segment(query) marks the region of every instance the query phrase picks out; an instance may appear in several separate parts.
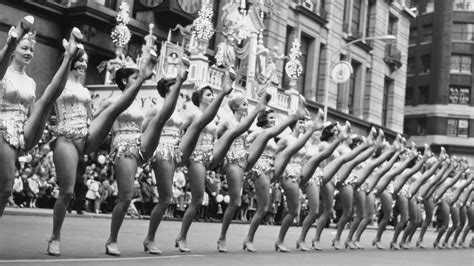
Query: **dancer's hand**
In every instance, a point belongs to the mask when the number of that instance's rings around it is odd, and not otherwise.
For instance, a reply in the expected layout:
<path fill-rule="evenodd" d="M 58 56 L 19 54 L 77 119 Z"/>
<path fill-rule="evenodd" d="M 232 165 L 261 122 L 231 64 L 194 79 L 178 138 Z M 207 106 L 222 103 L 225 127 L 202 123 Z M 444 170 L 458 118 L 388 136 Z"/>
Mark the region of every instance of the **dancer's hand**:
<path fill-rule="evenodd" d="M 65 56 L 71 58 L 72 58 L 77 54 L 80 49 L 84 49 L 83 45 L 77 42 L 82 40 L 83 39 L 83 35 L 82 34 L 78 28 L 74 27 L 70 34 L 69 41 L 63 39 L 63 43 L 62 43 L 65 50 Z"/>
<path fill-rule="evenodd" d="M 429 158 L 433 156 L 430 146 L 426 143 L 424 143 L 424 151 L 423 156 Z"/>
<path fill-rule="evenodd" d="M 313 131 L 320 130 L 324 127 L 324 111 L 323 113 L 322 109 L 318 109 L 318 113 L 317 111 L 316 116 L 313 121 Z"/>
<path fill-rule="evenodd" d="M 157 62 L 157 57 L 156 52 L 152 49 L 151 49 L 148 54 L 143 54 L 145 55 L 140 58 L 140 64 L 139 70 L 144 79 L 145 80 L 149 78 L 154 74 L 154 70 L 156 62 Z"/>
<path fill-rule="evenodd" d="M 181 59 L 182 63 L 177 75 L 178 79 L 182 82 L 183 82 L 187 79 L 189 71 L 190 63 L 189 59 L 185 56 L 184 55 Z"/>
<path fill-rule="evenodd" d="M 260 112 L 265 110 L 268 104 L 271 99 L 271 95 L 269 94 L 265 91 L 263 95 L 261 96 L 259 101 L 256 106 L 257 110 Z"/>
<path fill-rule="evenodd" d="M 448 158 L 448 156 L 444 147 L 442 145 L 440 149 L 441 150 L 440 152 L 439 159 L 444 161 L 445 160 L 449 159 Z"/>
<path fill-rule="evenodd" d="M 23 36 L 31 30 L 33 26 L 34 21 L 34 17 L 30 15 L 28 15 L 21 19 L 18 23 L 16 27 L 12 26 L 8 32 L 7 43 L 11 45 L 17 42 L 23 38 Z"/>
<path fill-rule="evenodd" d="M 227 95 L 231 93 L 233 89 L 232 85 L 235 79 L 235 73 L 233 69 L 232 68 L 228 68 L 228 69 L 225 73 L 223 83 L 223 92 L 226 96 Z"/>
<path fill-rule="evenodd" d="M 296 111 L 296 115 L 297 119 L 306 119 L 306 117 L 310 114 L 306 107 L 306 102 L 305 98 L 301 95 L 299 95 L 299 99 L 298 106 Z M 290 114 L 291 116 L 291 113 Z"/>

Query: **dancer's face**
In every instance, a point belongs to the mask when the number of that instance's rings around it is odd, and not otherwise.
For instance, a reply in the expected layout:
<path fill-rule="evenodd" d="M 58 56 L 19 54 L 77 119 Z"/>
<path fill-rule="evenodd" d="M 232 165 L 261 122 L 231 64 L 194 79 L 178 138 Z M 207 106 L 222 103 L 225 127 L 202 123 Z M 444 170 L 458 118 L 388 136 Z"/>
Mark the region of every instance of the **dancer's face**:
<path fill-rule="evenodd" d="M 274 112 L 272 112 L 267 114 L 267 122 L 266 127 L 271 127 L 275 126 L 276 120 L 276 116 Z"/>
<path fill-rule="evenodd" d="M 304 133 L 306 129 L 306 125 L 305 120 L 298 120 L 294 128 L 295 131 L 299 133 Z"/>
<path fill-rule="evenodd" d="M 248 112 L 248 103 L 246 99 L 244 99 L 240 104 L 236 110 L 235 110 L 239 115 L 246 116 Z"/>
<path fill-rule="evenodd" d="M 18 43 L 18 44 L 15 49 L 14 54 L 13 60 L 17 62 L 18 64 L 23 65 L 28 65 L 31 61 L 33 57 L 34 51 L 35 41 L 25 38 Z"/>
<path fill-rule="evenodd" d="M 75 62 L 71 72 L 75 75 L 78 76 L 83 76 L 86 74 L 88 63 L 88 57 L 85 53 Z"/>
<path fill-rule="evenodd" d="M 200 105 L 209 106 L 212 102 L 214 100 L 214 96 L 212 91 L 207 89 L 203 92 L 201 99 Z"/>
<path fill-rule="evenodd" d="M 136 71 L 131 75 L 127 78 L 127 80 L 126 87 L 127 87 L 131 84 L 135 82 L 138 78 L 138 70 Z"/>

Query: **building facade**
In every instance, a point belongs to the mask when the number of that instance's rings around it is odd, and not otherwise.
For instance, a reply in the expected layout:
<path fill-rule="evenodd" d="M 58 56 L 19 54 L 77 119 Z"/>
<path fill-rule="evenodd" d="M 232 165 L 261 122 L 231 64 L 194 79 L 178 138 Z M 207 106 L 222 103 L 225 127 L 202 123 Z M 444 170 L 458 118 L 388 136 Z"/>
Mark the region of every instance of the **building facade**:
<path fill-rule="evenodd" d="M 418 15 L 411 25 L 408 58 L 408 66 L 405 108 L 405 133 L 412 136 L 413 140 L 420 146 L 425 142 L 430 143 L 436 148 L 444 146 L 449 154 L 467 157 L 471 166 L 474 162 L 474 95 L 472 91 L 474 83 L 473 75 L 474 35 L 474 0 L 421 0 L 412 2 L 412 6 L 417 8 Z"/>
<path fill-rule="evenodd" d="M 268 86 L 273 95 L 272 105 L 282 113 L 290 107 L 291 97 L 287 94 L 290 86 L 305 96 L 312 112 L 328 104 L 328 119 L 343 122 L 349 119 L 357 133 L 366 134 L 371 126 L 382 127 L 390 138 L 403 130 L 404 100 L 405 96 L 408 42 L 410 23 L 414 16 L 405 1 L 357 0 L 336 1 L 322 0 L 263 1 L 253 0 L 213 0 L 212 4 L 214 12 L 213 22 L 217 32 L 208 43 L 204 58 L 193 60 L 195 64 L 209 68 L 203 72 L 208 80 L 219 71 L 211 66 L 219 43 L 225 39 L 222 30 L 223 8 L 232 1 L 245 8 L 245 12 L 251 19 L 252 28 L 250 36 L 240 46 L 250 45 L 248 56 L 237 61 L 240 68 L 238 81 L 241 89 L 251 96 L 258 69 L 256 65 L 258 44 L 262 43 L 269 50 L 280 56 L 275 62 L 276 81 Z M 92 88 L 104 83 L 105 73 L 99 73 L 95 67 L 102 62 L 114 57 L 114 48 L 109 34 L 115 25 L 115 18 L 120 2 L 125 1 L 130 5 L 131 19 L 128 26 L 133 34 L 127 50 L 130 56 L 134 58 L 140 53 L 150 22 L 155 25 L 153 32 L 157 38 L 158 50 L 162 42 L 168 39 L 172 42 L 184 44 L 190 40 L 175 31 L 170 32 L 177 24 L 188 25 L 195 19 L 202 0 L 24 0 L 0 0 L 1 17 L 0 22 L 0 42 L 4 42 L 9 27 L 16 24 L 17 19 L 30 13 L 36 17 L 35 26 L 38 33 L 35 57 L 26 71 L 37 81 L 39 94 L 49 81 L 57 68 L 62 50 L 60 40 L 76 25 L 85 35 L 84 46 L 89 55 L 89 67 L 84 83 Z M 285 73 L 285 64 L 295 38 L 300 40 L 302 54 L 299 58 L 304 70 L 294 85 Z M 346 82 L 336 83 L 328 77 L 332 67 L 341 60 L 348 62 L 353 71 Z M 377 37 L 391 35 L 396 37 L 396 41 L 386 42 Z M 190 82 L 199 81 L 198 77 L 191 71 Z"/>

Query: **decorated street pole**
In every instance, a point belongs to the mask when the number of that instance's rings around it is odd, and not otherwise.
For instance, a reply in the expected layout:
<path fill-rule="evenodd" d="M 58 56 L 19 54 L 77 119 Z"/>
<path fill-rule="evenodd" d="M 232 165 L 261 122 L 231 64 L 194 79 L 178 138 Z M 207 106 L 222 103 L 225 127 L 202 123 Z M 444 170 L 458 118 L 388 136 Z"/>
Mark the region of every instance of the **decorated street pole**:
<path fill-rule="evenodd" d="M 290 97 L 289 109 L 293 111 L 297 109 L 299 101 L 299 93 L 296 89 L 297 80 L 301 75 L 303 71 L 303 67 L 301 63 L 298 58 L 303 54 L 300 49 L 301 45 L 300 41 L 297 37 L 292 43 L 292 48 L 290 49 L 289 60 L 285 67 L 285 71 L 287 75 L 290 79 L 289 89 L 287 93 Z"/>

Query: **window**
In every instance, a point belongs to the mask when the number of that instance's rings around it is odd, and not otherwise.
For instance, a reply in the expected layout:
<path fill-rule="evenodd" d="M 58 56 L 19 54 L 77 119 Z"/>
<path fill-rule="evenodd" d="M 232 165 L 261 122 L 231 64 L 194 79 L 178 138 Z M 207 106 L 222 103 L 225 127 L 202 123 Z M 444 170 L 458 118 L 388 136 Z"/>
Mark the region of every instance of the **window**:
<path fill-rule="evenodd" d="M 302 65 L 304 70 L 300 76 L 297 81 L 297 91 L 304 95 L 305 87 L 305 80 L 306 76 L 305 73 L 308 72 L 307 63 L 307 59 L 309 50 L 313 40 L 309 37 L 302 34 L 301 39 L 301 47 L 300 47 L 302 55 L 298 58 Z"/>
<path fill-rule="evenodd" d="M 355 96 L 356 84 L 356 80 L 359 75 L 361 63 L 360 63 L 356 61 L 352 60 L 351 64 L 353 69 L 353 72 L 350 77 L 349 81 L 349 85 L 348 104 L 348 108 L 349 114 L 354 114 Z"/>
<path fill-rule="evenodd" d="M 474 11 L 474 0 L 454 0 L 453 4 L 454 10 L 467 11 Z"/>
<path fill-rule="evenodd" d="M 427 86 L 420 86 L 419 89 L 419 97 L 418 104 L 428 104 L 429 100 L 429 87 Z"/>
<path fill-rule="evenodd" d="M 415 44 L 417 40 L 417 36 L 419 35 L 417 35 L 418 31 L 417 28 L 410 28 L 409 39 L 409 44 Z"/>
<path fill-rule="evenodd" d="M 421 74 L 422 73 L 430 73 L 431 61 L 430 55 L 423 55 L 425 56 L 421 56 L 422 66 Z"/>
<path fill-rule="evenodd" d="M 371 16 L 375 14 L 375 1 L 369 1 L 368 6 L 368 8 L 366 14 L 366 23 L 365 36 L 371 36 L 374 34 L 371 34 L 371 29 L 372 31 L 375 30 L 370 28 L 373 27 L 374 21 L 371 20 Z"/>
<path fill-rule="evenodd" d="M 408 105 L 413 105 L 413 89 L 415 88 L 411 87 L 407 87 L 406 89 L 405 96 L 405 103 L 406 107 Z"/>
<path fill-rule="evenodd" d="M 425 13 L 433 12 L 434 10 L 434 0 L 429 0 L 426 2 Z"/>
<path fill-rule="evenodd" d="M 449 91 L 449 103 L 454 104 L 460 104 L 469 105 L 470 103 L 470 89 L 471 88 L 467 87 L 450 86 Z"/>
<path fill-rule="evenodd" d="M 387 34 L 390 35 L 396 35 L 397 29 L 397 25 L 398 19 L 394 16 L 390 15 L 389 17 L 388 24 Z"/>
<path fill-rule="evenodd" d="M 423 26 L 423 42 L 431 42 L 432 40 L 432 25 L 427 25 Z"/>
<path fill-rule="evenodd" d="M 407 60 L 407 74 L 410 75 L 414 75 L 416 72 L 416 65 L 415 58 L 412 57 Z"/>
<path fill-rule="evenodd" d="M 359 36 L 359 32 L 361 21 L 361 14 L 362 0 L 353 0 L 352 12 L 351 31 L 352 35 L 355 36 Z"/>
<path fill-rule="evenodd" d="M 468 138 L 469 124 L 469 120 L 465 119 L 448 118 L 447 123 L 447 136 L 462 137 Z"/>
<path fill-rule="evenodd" d="M 383 98 L 382 107 L 382 126 L 387 126 L 388 118 L 388 111 L 389 99 L 389 95 L 391 87 L 393 87 L 393 80 L 389 79 L 386 78 L 384 82 Z"/>
<path fill-rule="evenodd" d="M 465 73 L 469 74 L 471 73 L 472 61 L 472 56 L 470 55 L 461 55 L 453 54 L 451 57 L 451 65 L 450 72 L 453 73 Z"/>
<path fill-rule="evenodd" d="M 464 23 L 453 23 L 452 34 L 452 36 L 451 34 L 453 40 L 470 41 L 474 41 L 474 24 Z"/>
<path fill-rule="evenodd" d="M 426 135 L 427 121 L 426 117 L 421 117 L 423 118 L 417 118 L 416 121 L 416 135 L 422 136 Z"/>

